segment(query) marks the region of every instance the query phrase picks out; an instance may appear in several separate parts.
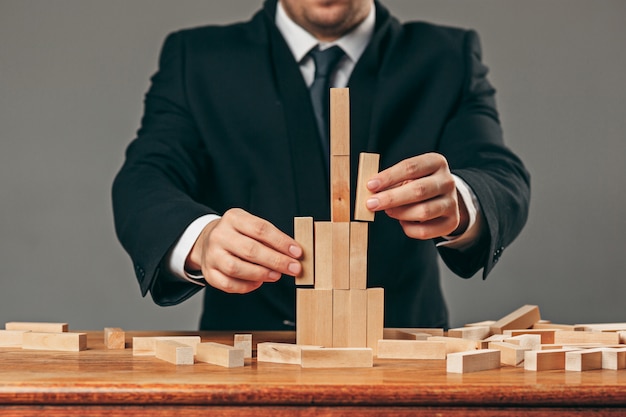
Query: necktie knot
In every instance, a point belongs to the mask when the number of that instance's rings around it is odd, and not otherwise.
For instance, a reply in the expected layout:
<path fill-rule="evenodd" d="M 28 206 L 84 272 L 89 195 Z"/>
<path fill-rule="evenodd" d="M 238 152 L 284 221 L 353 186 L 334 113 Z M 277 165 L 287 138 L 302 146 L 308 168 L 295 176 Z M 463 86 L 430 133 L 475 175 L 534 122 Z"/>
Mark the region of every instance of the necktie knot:
<path fill-rule="evenodd" d="M 328 77 L 344 55 L 344 51 L 338 46 L 334 46 L 321 51 L 318 46 L 309 52 L 309 53 L 315 63 L 315 79 Z"/>

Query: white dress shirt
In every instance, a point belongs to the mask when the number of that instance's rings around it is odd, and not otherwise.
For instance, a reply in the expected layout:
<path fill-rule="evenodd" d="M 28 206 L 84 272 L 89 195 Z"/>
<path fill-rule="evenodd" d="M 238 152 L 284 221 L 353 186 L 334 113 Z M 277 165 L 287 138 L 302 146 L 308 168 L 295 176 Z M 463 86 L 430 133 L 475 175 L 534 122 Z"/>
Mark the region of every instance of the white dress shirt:
<path fill-rule="evenodd" d="M 375 6 L 373 2 L 369 13 L 365 20 L 344 36 L 332 42 L 321 42 L 292 20 L 287 14 L 279 0 L 277 7 L 275 19 L 276 26 L 281 33 L 299 66 L 306 85 L 310 87 L 314 80 L 315 64 L 312 58 L 307 54 L 318 45 L 321 50 L 337 45 L 346 53 L 339 62 L 331 79 L 331 86 L 336 87 L 346 87 L 353 69 L 369 43 L 373 35 L 375 27 Z M 167 257 L 167 264 L 174 275 L 199 285 L 206 285 L 199 272 L 193 273 L 184 269 L 186 259 L 203 228 L 211 222 L 221 217 L 212 214 L 200 217 L 190 224 L 181 236 Z M 462 250 L 472 244 L 480 231 L 479 205 L 475 195 L 468 185 L 459 177 L 453 175 L 456 186 L 469 212 L 469 226 L 464 234 L 453 237 L 448 237 L 437 245 Z"/>

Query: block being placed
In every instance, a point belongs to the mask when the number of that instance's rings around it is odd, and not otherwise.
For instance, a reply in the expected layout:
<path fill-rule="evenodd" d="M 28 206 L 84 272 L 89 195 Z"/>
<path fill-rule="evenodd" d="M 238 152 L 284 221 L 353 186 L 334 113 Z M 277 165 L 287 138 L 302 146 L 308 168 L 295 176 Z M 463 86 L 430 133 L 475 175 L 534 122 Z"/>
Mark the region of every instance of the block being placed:
<path fill-rule="evenodd" d="M 492 332 L 495 334 L 501 334 L 504 330 L 515 329 L 527 329 L 531 327 L 536 323 L 541 320 L 539 308 L 535 305 L 525 305 L 521 307 L 495 322 L 491 327 Z"/>
<path fill-rule="evenodd" d="M 244 358 L 252 358 L 252 334 L 234 334 L 234 342 L 233 346 L 236 348 L 243 349 L 244 353 Z"/>
<path fill-rule="evenodd" d="M 108 328 L 104 328 L 104 344 L 107 349 L 125 349 L 125 332 L 120 328 L 106 327 Z"/>
<path fill-rule="evenodd" d="M 159 340 L 170 340 L 185 344 L 193 347 L 195 353 L 195 346 L 201 342 L 200 336 L 158 336 L 154 337 L 133 337 L 133 356 L 154 356 L 156 353 L 156 342 Z"/>
<path fill-rule="evenodd" d="M 175 365 L 194 365 L 194 347 L 172 340 L 156 340 L 155 354 L 156 358 L 166 361 Z"/>
<path fill-rule="evenodd" d="M 265 362 L 301 365 L 301 353 L 303 349 L 318 349 L 322 346 L 301 345 L 284 343 L 263 342 L 257 344 L 257 362 Z"/>
<path fill-rule="evenodd" d="M 28 330 L 0 330 L 0 347 L 22 347 L 23 335 L 24 333 L 28 332 Z"/>
<path fill-rule="evenodd" d="M 379 169 L 379 165 L 380 155 L 371 153 L 360 153 L 358 170 L 354 215 L 354 220 L 367 221 L 373 221 L 375 217 L 375 212 L 368 210 L 366 206 L 366 201 L 372 194 L 367 187 L 367 183 L 372 177 L 378 173 Z"/>
<path fill-rule="evenodd" d="M 446 343 L 439 341 L 407 340 L 388 340 L 382 339 L 378 341 L 378 358 L 387 359 L 391 358 L 396 359 L 433 359 L 442 360 L 446 359 Z"/>
<path fill-rule="evenodd" d="M 303 254 L 300 260 L 302 270 L 299 276 L 295 277 L 295 281 L 296 285 L 313 285 L 315 273 L 314 268 L 314 223 L 312 217 L 296 217 L 294 220 L 294 238 L 299 244 L 303 250 Z"/>
<path fill-rule="evenodd" d="M 373 351 L 369 348 L 322 348 L 320 349 L 305 349 L 301 350 L 301 366 L 304 368 L 344 368 L 373 367 Z"/>
<path fill-rule="evenodd" d="M 467 373 L 493 369 L 496 369 L 500 367 L 500 351 L 493 349 L 484 349 L 465 352 L 460 352 L 448 354 L 446 366 L 448 373 Z"/>
<path fill-rule="evenodd" d="M 45 333 L 53 333 L 68 332 L 68 323 L 38 322 L 8 322 L 4 324 L 6 330 L 26 330 L 34 332 Z"/>
<path fill-rule="evenodd" d="M 239 367 L 244 367 L 244 350 L 236 348 L 235 347 L 223 344 L 211 342 L 206 343 L 199 343 L 197 346 L 196 359 L 200 362 L 204 362 L 228 368 Z"/>
<path fill-rule="evenodd" d="M 34 332 L 25 332 L 23 335 L 22 348 L 32 350 L 43 350 L 66 351 L 76 352 L 86 350 L 87 348 L 87 335 L 84 333 L 72 333 L 66 332 L 56 333 Z"/>

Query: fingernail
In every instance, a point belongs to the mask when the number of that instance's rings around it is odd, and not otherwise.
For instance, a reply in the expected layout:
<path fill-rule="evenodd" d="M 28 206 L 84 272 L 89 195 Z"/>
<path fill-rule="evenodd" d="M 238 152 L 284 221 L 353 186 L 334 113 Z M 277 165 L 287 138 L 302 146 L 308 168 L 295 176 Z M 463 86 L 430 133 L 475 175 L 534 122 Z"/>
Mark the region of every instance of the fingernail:
<path fill-rule="evenodd" d="M 366 207 L 371 210 L 372 209 L 376 209 L 379 205 L 379 200 L 376 198 L 371 198 L 366 201 Z"/>
<path fill-rule="evenodd" d="M 279 272 L 275 271 L 270 271 L 269 276 L 269 278 L 273 280 L 277 280 L 281 278 L 281 274 Z"/>
<path fill-rule="evenodd" d="M 375 179 L 367 182 L 367 188 L 370 190 L 377 190 L 380 185 L 380 181 L 376 179 Z"/>
<path fill-rule="evenodd" d="M 288 266 L 288 270 L 294 275 L 296 275 L 300 273 L 300 267 L 299 263 L 297 263 L 293 262 L 295 263 L 290 263 Z"/>
<path fill-rule="evenodd" d="M 292 245 L 288 248 L 290 254 L 297 258 L 298 256 L 299 258 L 302 254 L 302 250 L 298 246 Z"/>

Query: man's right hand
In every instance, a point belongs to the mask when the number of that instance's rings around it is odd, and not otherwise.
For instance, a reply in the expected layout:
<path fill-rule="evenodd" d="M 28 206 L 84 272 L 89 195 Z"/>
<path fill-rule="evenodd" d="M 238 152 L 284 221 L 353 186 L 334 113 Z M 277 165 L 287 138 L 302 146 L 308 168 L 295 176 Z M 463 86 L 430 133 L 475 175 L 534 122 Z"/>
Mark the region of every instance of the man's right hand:
<path fill-rule="evenodd" d="M 230 209 L 219 219 L 211 222 L 202 231 L 191 250 L 186 260 L 185 267 L 186 271 L 200 271 L 209 285 L 229 293 L 248 293 L 258 288 L 265 282 L 275 282 L 284 274 L 295 276 L 301 273 L 301 266 L 298 260 L 302 255 L 302 249 L 294 239 L 282 232 L 269 222 L 240 209 Z"/>

